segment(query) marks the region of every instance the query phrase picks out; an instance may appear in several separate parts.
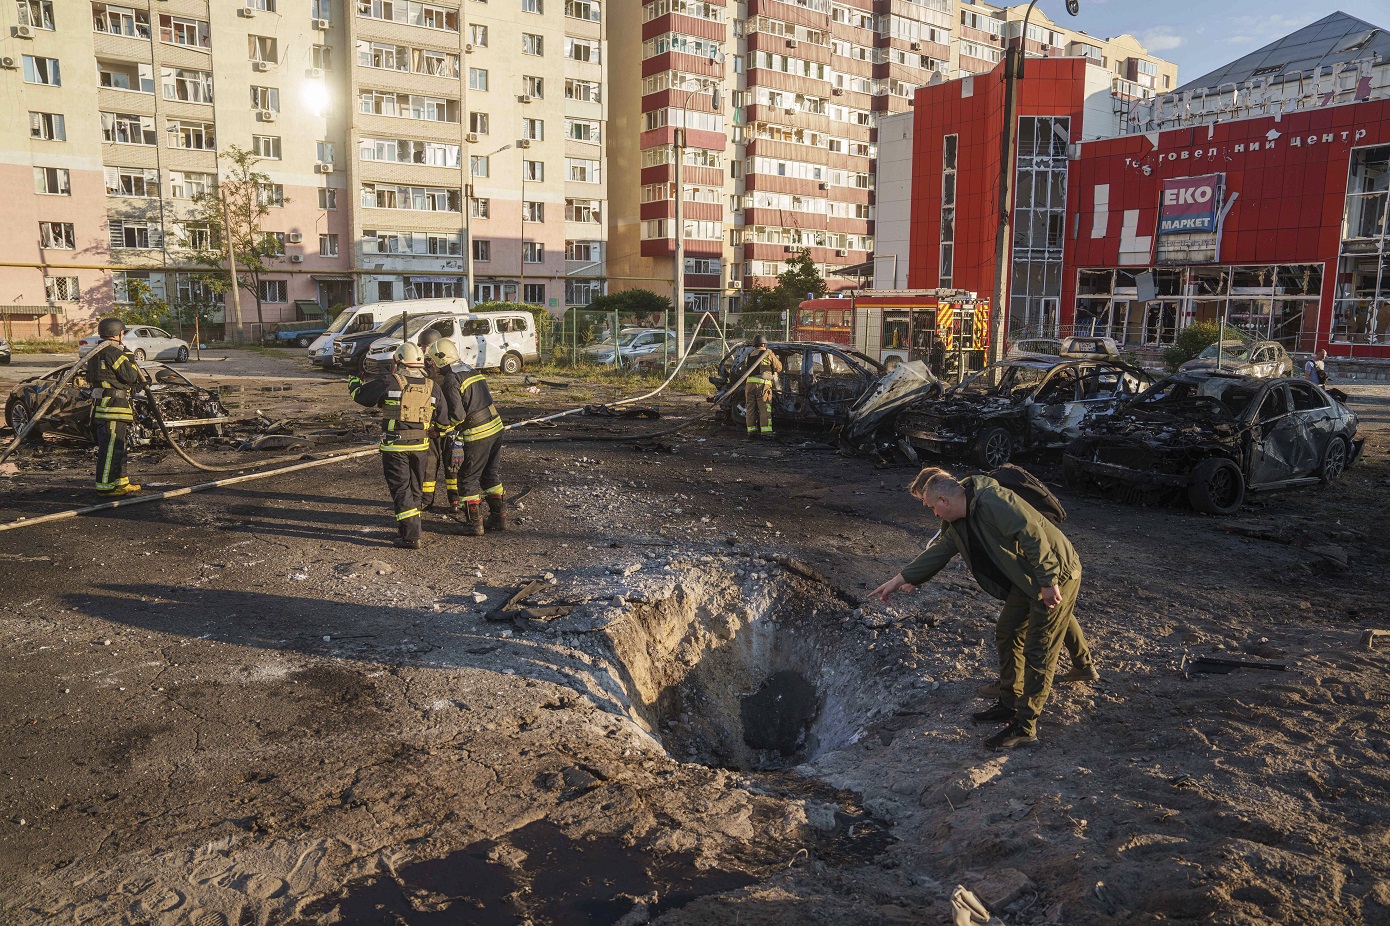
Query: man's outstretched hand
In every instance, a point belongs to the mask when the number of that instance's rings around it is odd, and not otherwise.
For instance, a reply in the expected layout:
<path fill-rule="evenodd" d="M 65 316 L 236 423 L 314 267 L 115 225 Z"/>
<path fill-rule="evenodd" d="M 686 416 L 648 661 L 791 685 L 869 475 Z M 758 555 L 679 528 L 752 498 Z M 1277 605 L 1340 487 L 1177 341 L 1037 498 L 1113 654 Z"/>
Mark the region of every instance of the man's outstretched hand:
<path fill-rule="evenodd" d="M 881 603 L 887 603 L 892 594 L 900 590 L 910 592 L 915 591 L 915 586 L 907 582 L 902 575 L 898 574 L 869 593 L 869 598 L 877 600 Z"/>

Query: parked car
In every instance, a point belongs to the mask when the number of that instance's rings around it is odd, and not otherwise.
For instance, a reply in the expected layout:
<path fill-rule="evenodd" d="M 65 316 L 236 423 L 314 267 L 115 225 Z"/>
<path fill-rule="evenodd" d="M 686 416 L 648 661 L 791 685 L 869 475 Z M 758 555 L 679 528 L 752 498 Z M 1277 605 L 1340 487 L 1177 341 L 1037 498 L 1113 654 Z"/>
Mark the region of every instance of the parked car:
<path fill-rule="evenodd" d="M 1237 340 L 1227 340 L 1218 345 L 1213 344 L 1205 349 L 1195 358 L 1186 362 L 1179 367 L 1180 371 L 1218 368 L 1218 361 L 1221 370 L 1238 374 L 1269 378 L 1289 376 L 1293 374 L 1293 362 L 1282 345 L 1273 341 L 1252 342 Z"/>
<path fill-rule="evenodd" d="M 1062 349 L 1062 340 L 1055 338 L 1033 338 L 1019 340 L 1009 349 L 1008 358 L 1012 358 L 1027 355 L 1060 356 Z"/>
<path fill-rule="evenodd" d="M 335 317 L 322 334 L 309 345 L 308 355 L 313 365 L 331 368 L 336 367 L 334 349 L 337 339 L 342 336 L 365 333 L 380 327 L 404 314 L 436 314 L 446 312 L 466 312 L 470 309 L 467 300 L 460 298 L 440 298 L 369 303 L 345 308 Z"/>
<path fill-rule="evenodd" d="M 1144 501 L 1170 501 L 1184 497 L 1196 511 L 1227 515 L 1239 509 L 1246 492 L 1333 481 L 1360 456 L 1365 439 L 1357 437 L 1357 418 L 1353 412 L 1323 389 L 1298 378 L 1263 378 L 1211 370 L 1189 370 L 1160 381 L 1107 420 L 1097 422 L 1064 453 L 1064 472 L 1070 482 L 1115 490 Z"/>
<path fill-rule="evenodd" d="M 157 327 L 145 325 L 134 325 L 126 329 L 123 343 L 138 361 L 149 360 L 165 360 L 182 363 L 189 359 L 189 347 L 186 342 L 171 335 Z M 84 357 L 103 340 L 94 334 L 80 339 L 78 343 L 78 357 Z"/>
<path fill-rule="evenodd" d="M 539 355 L 534 318 L 528 311 L 515 311 L 419 316 L 420 324 L 414 316 L 409 319 L 404 337 L 417 345 L 421 336 L 428 330 L 438 331 L 442 337 L 452 339 L 460 354 L 459 368 L 496 369 L 508 374 L 520 373 L 527 362 L 537 362 Z M 375 374 L 388 370 L 394 362 L 394 353 L 403 340 L 400 331 L 393 333 L 381 332 L 382 336 L 372 343 L 362 363 L 363 372 Z"/>
<path fill-rule="evenodd" d="M 168 427 L 196 437 L 220 436 L 222 426 L 233 421 L 217 392 L 196 385 L 165 364 L 146 361 L 139 364 L 151 379 L 150 390 Z M 44 433 L 57 434 L 94 444 L 90 421 L 92 387 L 84 369 L 79 369 L 70 382 L 65 385 L 30 437 L 36 439 Z M 10 392 L 5 405 L 5 421 L 16 433 L 29 422 L 67 369 L 67 365 L 21 382 Z M 146 393 L 138 389 L 131 398 L 135 418 L 130 431 L 132 443 L 137 446 L 148 444 L 161 436 Z"/>
<path fill-rule="evenodd" d="M 321 335 L 327 330 L 323 319 L 289 322 L 282 322 L 273 326 L 263 339 L 266 344 L 277 346 L 295 346 L 307 348 Z"/>
<path fill-rule="evenodd" d="M 882 364 L 857 351 L 838 345 L 820 342 L 769 342 L 767 346 L 781 361 L 783 368 L 774 385 L 773 418 L 778 421 L 812 427 L 827 427 L 846 422 L 851 407 L 887 372 Z M 721 391 L 741 375 L 754 348 L 746 343 L 733 347 L 708 380 Z M 728 422 L 742 423 L 745 413 L 744 388 L 737 388 L 720 403 Z"/>
<path fill-rule="evenodd" d="M 715 339 L 710 339 L 696 345 L 686 358 L 684 369 L 690 371 L 716 368 L 727 352 L 725 342 Z M 638 370 L 658 370 L 664 368 L 666 356 L 665 350 L 652 352 L 632 357 L 632 368 Z M 671 355 L 672 365 L 679 360 L 678 352 L 673 351 Z"/>
<path fill-rule="evenodd" d="M 12 351 L 11 346 L 7 340 L 2 336 L 0 336 L 0 363 L 7 364 L 11 362 Z"/>
<path fill-rule="evenodd" d="M 629 367 L 642 358 L 655 355 L 659 358 L 664 356 L 668 338 L 674 344 L 676 333 L 670 330 L 646 328 L 630 328 L 619 331 L 616 344 L 610 340 L 586 347 L 581 353 L 587 362 L 604 365 L 612 365 L 616 363 L 621 366 Z"/>
<path fill-rule="evenodd" d="M 1152 383 L 1151 375 L 1119 360 L 1050 358 L 1028 355 L 993 364 L 936 399 L 928 399 L 905 410 L 898 418 L 898 432 L 914 450 L 944 456 L 967 456 L 986 471 L 1008 463 L 1016 454 L 1064 447 L 1079 435 L 1083 419 L 1108 413 Z"/>

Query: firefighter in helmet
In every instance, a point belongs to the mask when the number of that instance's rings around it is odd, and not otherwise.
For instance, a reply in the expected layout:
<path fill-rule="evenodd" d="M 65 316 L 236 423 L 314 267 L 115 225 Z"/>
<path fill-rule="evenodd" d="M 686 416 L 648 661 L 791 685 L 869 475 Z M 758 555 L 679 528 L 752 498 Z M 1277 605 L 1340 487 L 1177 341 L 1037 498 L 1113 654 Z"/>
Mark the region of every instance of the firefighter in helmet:
<path fill-rule="evenodd" d="M 460 360 L 456 344 L 451 339 L 441 338 L 431 342 L 425 353 L 426 373 L 437 383 L 444 398 L 445 405 L 436 419 L 436 429 L 439 434 L 438 443 L 437 471 L 444 474 L 449 511 L 457 512 L 461 507 L 458 489 L 458 465 L 454 460 L 455 433 L 465 418 L 462 390 L 462 376 L 452 368 Z M 433 489 L 430 484 L 434 474 L 427 476 L 425 500 L 427 509 L 431 506 Z"/>
<path fill-rule="evenodd" d="M 103 497 L 117 497 L 138 492 L 142 486 L 130 483 L 124 472 L 128 449 L 129 431 L 134 418 L 131 394 L 146 381 L 134 357 L 123 345 L 125 325 L 119 318 L 109 317 L 99 321 L 98 334 L 103 340 L 87 361 L 87 377 L 92 386 L 91 423 L 97 443 L 96 490 Z"/>
<path fill-rule="evenodd" d="M 445 399 L 438 386 L 425 376 L 423 352 L 414 344 L 406 341 L 396 349 L 393 370 L 365 383 L 356 375 L 349 380 L 349 393 L 358 404 L 383 410 L 382 435 L 379 447 L 385 479 L 392 498 L 398 532 L 394 545 L 408 549 L 420 549 L 422 487 L 430 447 L 429 430 L 438 411 L 445 408 Z"/>
<path fill-rule="evenodd" d="M 500 477 L 499 465 L 504 425 L 496 409 L 486 378 L 475 370 L 467 369 L 462 376 L 459 388 L 461 401 L 460 420 L 455 423 L 454 431 L 455 439 L 461 446 L 463 460 L 457 472 L 457 486 L 461 495 L 466 533 L 480 537 L 487 531 L 501 531 L 506 529 L 505 490 Z M 488 514 L 485 522 L 481 508 L 485 498 L 488 508 Z"/>
<path fill-rule="evenodd" d="M 422 487 L 422 510 L 429 510 L 433 507 L 439 474 L 444 473 L 450 509 L 456 507 L 457 499 L 456 481 L 449 463 L 452 440 L 449 420 L 441 407 L 436 415 L 434 424 L 430 430 L 431 451 L 427 457 L 427 464 Z M 447 401 L 458 386 L 458 376 L 445 363 L 442 368 L 435 361 L 434 347 L 443 339 L 442 333 L 435 328 L 429 328 L 420 334 L 419 345 L 425 357 L 425 376 L 438 385 Z"/>
<path fill-rule="evenodd" d="M 745 381 L 745 420 L 748 439 L 760 436 L 771 437 L 773 433 L 772 412 L 773 388 L 775 376 L 784 370 L 781 361 L 767 346 L 765 335 L 759 334 L 754 338 L 752 351 L 748 363 L 749 373 Z"/>

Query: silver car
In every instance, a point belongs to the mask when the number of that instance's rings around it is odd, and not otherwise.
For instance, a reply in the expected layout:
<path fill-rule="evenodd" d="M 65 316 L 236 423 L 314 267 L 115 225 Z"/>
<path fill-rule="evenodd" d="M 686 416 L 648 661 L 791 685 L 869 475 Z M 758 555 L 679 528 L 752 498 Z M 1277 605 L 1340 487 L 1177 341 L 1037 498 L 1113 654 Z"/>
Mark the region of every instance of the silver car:
<path fill-rule="evenodd" d="M 165 360 L 182 363 L 189 359 L 189 347 L 186 342 L 171 335 L 159 328 L 147 325 L 135 325 L 126 329 L 123 341 L 124 346 L 140 361 L 149 360 Z M 79 357 L 85 356 L 100 343 L 101 339 L 96 334 L 79 339 L 78 350 Z"/>
<path fill-rule="evenodd" d="M 1274 378 L 1292 375 L 1293 363 L 1283 346 L 1276 341 L 1251 341 L 1227 340 L 1218 345 L 1214 344 L 1206 348 L 1195 358 L 1186 362 L 1179 367 L 1179 371 L 1204 370 L 1214 370 L 1218 368 L 1226 372 L 1263 378 Z"/>

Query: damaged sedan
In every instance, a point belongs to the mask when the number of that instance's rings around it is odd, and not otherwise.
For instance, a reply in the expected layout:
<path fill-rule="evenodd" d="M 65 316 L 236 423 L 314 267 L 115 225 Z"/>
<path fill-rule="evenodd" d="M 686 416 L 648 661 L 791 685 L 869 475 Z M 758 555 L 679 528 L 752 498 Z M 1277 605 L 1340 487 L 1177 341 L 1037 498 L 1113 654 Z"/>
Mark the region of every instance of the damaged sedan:
<path fill-rule="evenodd" d="M 1176 374 L 1156 384 L 1114 416 L 1096 422 L 1066 450 L 1063 467 L 1069 483 L 1091 484 L 1134 500 L 1157 503 L 1185 498 L 1196 511 L 1230 515 L 1240 507 L 1247 492 L 1333 481 L 1359 457 L 1365 440 L 1357 437 L 1356 415 L 1329 392 L 1298 378 L 1265 379 L 1210 370 L 1194 370 Z"/>
<path fill-rule="evenodd" d="M 152 396 L 167 427 L 195 437 L 209 438 L 221 435 L 223 426 L 233 421 L 217 392 L 195 385 L 181 374 L 161 363 L 143 362 L 138 365 L 150 379 L 149 388 L 131 394 L 135 417 L 129 433 L 132 446 L 147 446 L 157 438 L 159 430 L 150 402 Z M 60 390 L 58 396 L 28 437 L 34 441 L 49 433 L 94 444 L 90 419 L 92 388 L 83 367 Z M 31 420 L 63 377 L 65 366 L 25 381 L 14 387 L 5 404 L 5 421 L 17 433 Z"/>
<path fill-rule="evenodd" d="M 775 422 L 814 427 L 829 427 L 845 422 L 851 407 L 886 373 L 883 366 L 865 355 L 839 345 L 817 342 L 770 342 L 767 346 L 781 361 L 784 371 L 775 377 L 772 414 Z M 735 346 L 724 358 L 709 380 L 721 392 L 741 375 L 754 348 L 750 343 Z M 738 388 L 723 399 L 720 406 L 728 422 L 743 422 L 745 412 L 744 389 Z"/>
<path fill-rule="evenodd" d="M 1134 397 L 1153 381 L 1145 371 L 1115 359 L 1074 359 L 1022 356 L 989 366 L 938 399 L 919 402 L 898 416 L 899 444 L 906 453 L 924 452 L 944 456 L 968 457 L 986 471 L 1002 466 L 1019 453 L 1064 447 L 1081 434 L 1081 421 L 1112 412 L 1120 403 Z"/>

